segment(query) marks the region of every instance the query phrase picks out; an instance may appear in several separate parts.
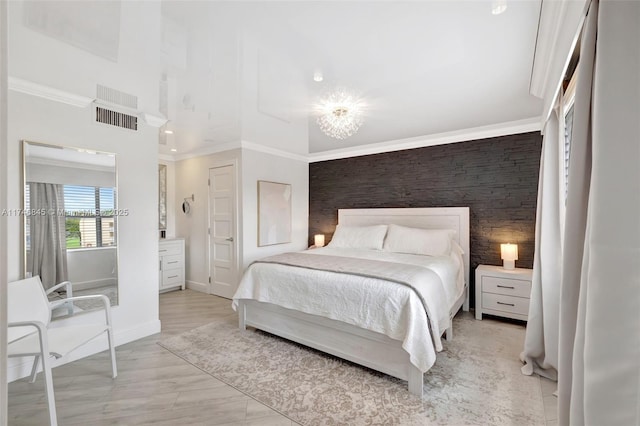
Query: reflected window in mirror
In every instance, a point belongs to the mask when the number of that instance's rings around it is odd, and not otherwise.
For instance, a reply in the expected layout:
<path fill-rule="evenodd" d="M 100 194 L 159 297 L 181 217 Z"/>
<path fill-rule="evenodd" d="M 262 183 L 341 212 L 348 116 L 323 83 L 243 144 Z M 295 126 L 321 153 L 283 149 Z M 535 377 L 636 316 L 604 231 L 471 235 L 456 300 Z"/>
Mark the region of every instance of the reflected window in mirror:
<path fill-rule="evenodd" d="M 71 282 L 74 296 L 86 294 L 103 294 L 110 298 L 112 306 L 117 304 L 117 223 L 119 214 L 123 211 L 117 205 L 117 179 L 115 154 L 90 150 L 24 142 L 24 192 L 25 276 L 39 275 L 46 290 L 66 280 Z M 75 302 L 79 310 L 93 309 L 91 303 Z M 49 296 L 54 299 L 65 295 L 55 292 Z"/>

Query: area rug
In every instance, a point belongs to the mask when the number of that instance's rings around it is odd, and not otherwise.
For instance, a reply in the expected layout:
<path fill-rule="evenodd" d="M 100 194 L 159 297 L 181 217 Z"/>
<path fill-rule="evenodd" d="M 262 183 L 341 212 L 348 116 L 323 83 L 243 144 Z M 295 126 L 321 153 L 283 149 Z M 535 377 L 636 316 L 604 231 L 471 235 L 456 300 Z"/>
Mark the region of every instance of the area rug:
<path fill-rule="evenodd" d="M 405 382 L 260 331 L 238 329 L 236 324 L 220 320 L 159 342 L 165 348 L 207 373 L 302 425 L 425 425 L 438 424 L 461 425 L 544 425 L 544 411 L 539 377 L 521 375 L 518 357 L 524 337 L 524 326 L 494 321 L 477 321 L 468 314 L 454 320 L 454 340 L 444 343 L 445 349 L 437 355 L 436 365 L 424 375 L 424 401 L 408 393 Z"/>

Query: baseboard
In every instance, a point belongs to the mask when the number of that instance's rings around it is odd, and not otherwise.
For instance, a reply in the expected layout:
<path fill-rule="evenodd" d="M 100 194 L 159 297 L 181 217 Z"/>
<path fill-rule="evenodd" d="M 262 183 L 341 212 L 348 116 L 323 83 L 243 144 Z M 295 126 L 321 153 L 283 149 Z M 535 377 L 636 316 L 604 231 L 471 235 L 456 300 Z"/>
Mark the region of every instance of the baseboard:
<path fill-rule="evenodd" d="M 161 324 L 160 320 L 156 320 L 141 324 L 135 327 L 117 331 L 114 335 L 116 346 L 118 346 L 161 332 Z M 53 367 L 56 367 L 107 350 L 108 346 L 106 333 L 95 340 L 72 352 L 67 356 L 53 362 Z M 21 357 L 8 359 L 7 373 L 8 383 L 25 377 L 30 374 L 33 361 L 33 357 Z"/>
<path fill-rule="evenodd" d="M 186 281 L 186 288 L 207 294 L 209 294 L 209 285 L 207 284 L 191 281 Z"/>
<path fill-rule="evenodd" d="M 73 282 L 73 290 L 85 290 L 103 287 L 108 286 L 116 286 L 117 282 L 115 279 L 110 277 L 111 278 L 106 278 L 102 279 L 87 281 L 77 282 Z"/>

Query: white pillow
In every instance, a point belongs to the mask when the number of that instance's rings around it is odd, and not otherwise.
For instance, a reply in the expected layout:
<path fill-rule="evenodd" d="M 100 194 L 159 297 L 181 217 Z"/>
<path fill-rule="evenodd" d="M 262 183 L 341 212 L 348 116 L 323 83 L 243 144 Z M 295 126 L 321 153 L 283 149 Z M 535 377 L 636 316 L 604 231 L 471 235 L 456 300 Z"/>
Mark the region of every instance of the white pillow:
<path fill-rule="evenodd" d="M 389 225 L 387 235 L 384 244 L 384 250 L 389 252 L 436 256 L 450 255 L 452 247 L 452 239 L 455 234 L 455 230 L 439 229 L 423 229 L 406 227 L 393 224 Z"/>
<path fill-rule="evenodd" d="M 335 248 L 356 248 L 382 250 L 384 240 L 387 230 L 387 225 L 359 226 L 353 226 L 337 225 L 336 230 L 328 246 Z"/>

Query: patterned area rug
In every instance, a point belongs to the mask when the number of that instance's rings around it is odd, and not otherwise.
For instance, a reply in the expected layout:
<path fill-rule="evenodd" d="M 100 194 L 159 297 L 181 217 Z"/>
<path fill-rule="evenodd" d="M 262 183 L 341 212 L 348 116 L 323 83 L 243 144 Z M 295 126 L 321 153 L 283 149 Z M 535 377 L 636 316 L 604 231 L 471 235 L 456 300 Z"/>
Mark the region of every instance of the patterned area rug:
<path fill-rule="evenodd" d="M 477 321 L 466 312 L 454 319 L 454 341 L 444 343 L 445 349 L 439 354 L 435 365 L 425 376 L 423 402 L 409 393 L 405 382 L 260 331 L 252 330 L 240 331 L 235 323 L 220 321 L 209 324 L 163 341 L 159 344 L 195 366 L 297 422 L 306 425 L 369 425 L 373 424 L 414 425 L 442 424 L 461 425 L 544 425 L 544 412 L 539 377 L 521 375 L 518 357 L 524 337 L 524 326 L 489 320 Z"/>

